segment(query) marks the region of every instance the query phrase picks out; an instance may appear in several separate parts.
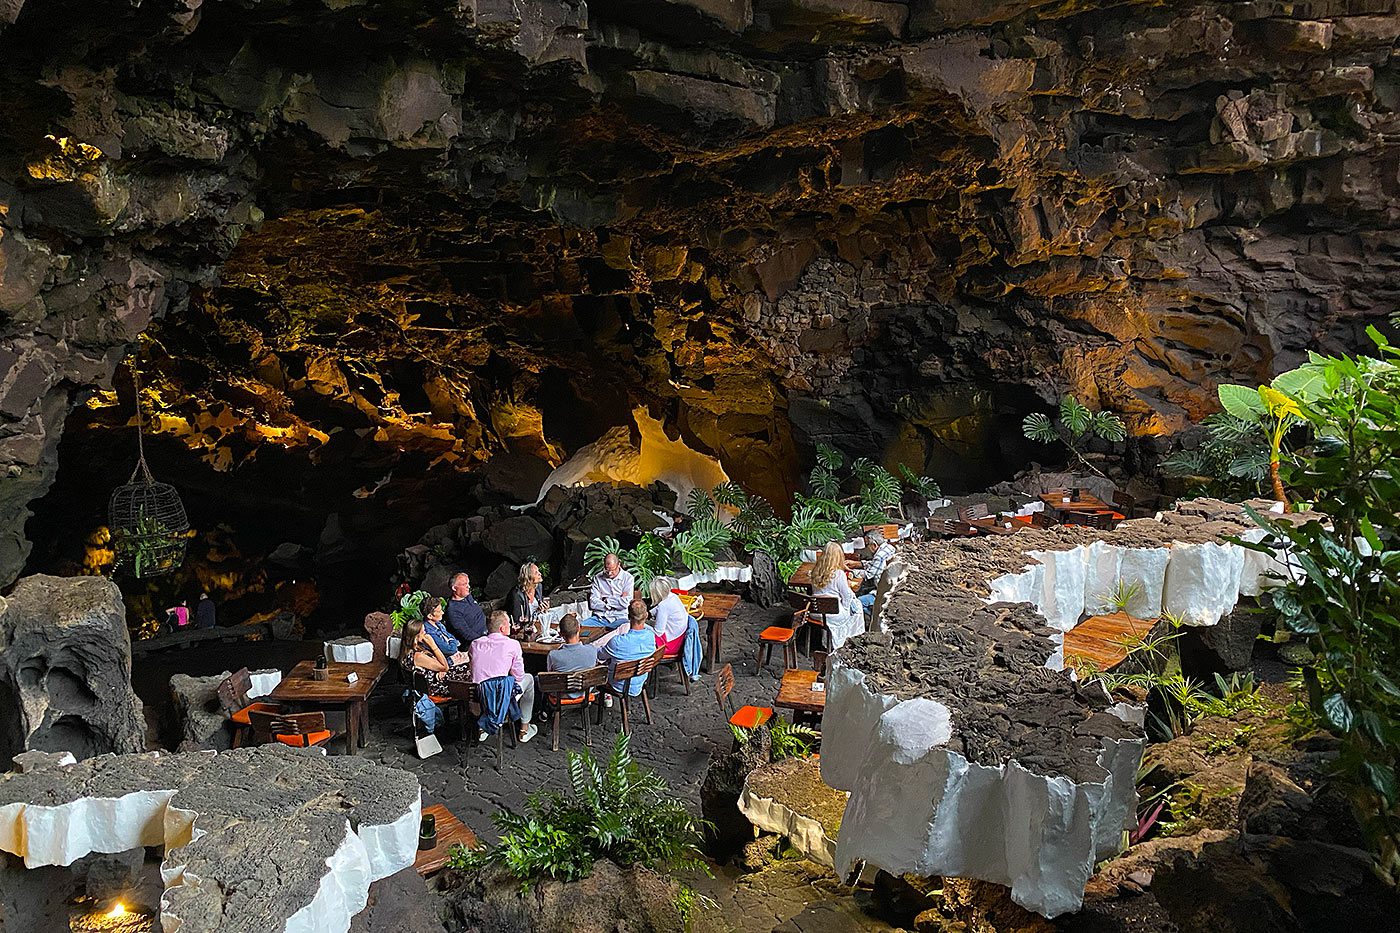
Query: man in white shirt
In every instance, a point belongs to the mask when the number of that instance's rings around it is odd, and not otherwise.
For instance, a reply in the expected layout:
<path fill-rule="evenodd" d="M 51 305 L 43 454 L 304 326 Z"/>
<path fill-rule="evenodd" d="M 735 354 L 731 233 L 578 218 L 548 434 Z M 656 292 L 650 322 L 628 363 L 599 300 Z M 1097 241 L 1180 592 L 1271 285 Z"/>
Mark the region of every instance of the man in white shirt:
<path fill-rule="evenodd" d="M 605 557 L 603 570 L 592 578 L 589 599 L 589 606 L 592 616 L 586 624 L 616 628 L 627 622 L 629 606 L 635 597 L 635 585 L 633 576 L 622 567 L 619 557 L 615 554 L 610 554 Z"/>
<path fill-rule="evenodd" d="M 861 592 L 857 597 L 868 613 L 873 606 L 876 588 L 887 564 L 896 553 L 894 545 L 886 538 L 881 530 L 872 530 L 866 534 L 866 545 L 873 550 L 872 556 L 866 560 L 858 574 L 862 579 Z"/>

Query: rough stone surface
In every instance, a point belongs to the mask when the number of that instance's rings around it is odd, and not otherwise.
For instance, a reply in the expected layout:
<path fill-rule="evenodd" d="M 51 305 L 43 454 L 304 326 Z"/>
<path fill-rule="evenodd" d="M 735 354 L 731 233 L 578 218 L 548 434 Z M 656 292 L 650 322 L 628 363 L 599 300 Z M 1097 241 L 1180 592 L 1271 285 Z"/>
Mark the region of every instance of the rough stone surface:
<path fill-rule="evenodd" d="M 370 884 L 413 863 L 421 799 L 416 778 L 356 758 L 336 757 L 274 745 L 219 753 L 102 756 L 66 766 L 0 777 L 0 848 L 23 857 L 28 868 L 69 864 L 90 852 L 119 852 L 139 846 L 163 846 L 161 913 L 166 928 L 197 931 L 345 929 L 366 903 Z"/>
<path fill-rule="evenodd" d="M 797 445 L 821 437 L 935 466 L 949 478 L 1016 459 L 1018 417 L 1064 390 L 1125 414 L 1135 437 L 1168 435 L 1214 407 L 1214 383 L 1265 378 L 1314 349 L 1358 346 L 1362 327 L 1391 313 L 1397 250 L 1394 108 L 1396 12 L 1389 0 L 1334 0 L 1304 9 L 1277 3 L 902 4 L 849 0 L 772 4 L 694 2 L 579 4 L 560 0 L 374 7 L 340 4 L 131 7 L 0 2 L 0 78 L 9 107 L 0 131 L 0 305 L 5 311 L 0 371 L 0 579 L 13 579 L 25 559 L 24 510 L 51 483 L 65 415 L 91 390 L 110 386 L 115 363 L 139 332 L 164 315 L 149 382 L 160 429 L 220 470 L 290 451 L 303 462 L 361 463 L 345 491 L 383 477 L 402 454 L 464 470 L 501 451 L 547 460 L 603 436 L 636 401 L 651 406 L 695 448 L 716 454 L 728 474 L 773 496 L 789 490 Z"/>
<path fill-rule="evenodd" d="M 677 883 L 639 866 L 624 869 L 607 860 L 596 863 L 589 877 L 573 882 L 541 880 L 531 892 L 522 893 L 518 880 L 503 875 L 459 877 L 460 886 L 449 894 L 449 929 L 456 931 L 482 930 L 535 931 L 542 933 L 609 933 L 621 929 L 643 933 L 681 933 L 685 928 L 674 904 Z"/>
<path fill-rule="evenodd" d="M 77 759 L 104 753 L 127 753 L 144 750 L 146 727 L 141 702 L 130 689 L 131 651 L 120 591 L 112 581 L 99 577 L 60 578 L 40 575 L 24 578 L 0 605 L 0 760 L 7 761 L 25 749 L 72 752 Z"/>
<path fill-rule="evenodd" d="M 233 736 L 228 714 L 222 709 L 217 687 L 230 675 L 226 672 L 203 677 L 194 677 L 179 673 L 172 675 L 170 679 L 171 714 L 174 720 L 174 730 L 177 739 L 176 750 L 183 752 L 205 749 L 218 751 L 230 748 Z"/>
<path fill-rule="evenodd" d="M 1008 884 L 1013 901 L 1050 917 L 1076 910 L 1095 861 L 1118 851 L 1122 828 L 1133 815 L 1135 774 L 1145 740 L 1143 730 L 1097 686 L 1081 687 L 1064 674 L 1059 632 L 1076 625 L 1097 590 L 1087 582 L 1108 565 L 1101 590 L 1130 575 L 1123 563 L 1163 550 L 1169 560 L 1137 561 L 1156 570 L 1159 604 L 1208 614 L 1215 605 L 1230 609 L 1239 597 L 1245 549 L 1216 542 L 1254 527 L 1239 506 L 1201 498 L 1153 520 L 1126 521 L 1112 532 L 1063 526 L 1002 537 L 948 540 L 900 546 L 900 578 L 882 595 L 881 632 L 859 636 L 832 655 L 823 728 L 822 778 L 852 795 L 836 850 L 838 870 L 863 858 L 889 871 L 957 875 Z"/>

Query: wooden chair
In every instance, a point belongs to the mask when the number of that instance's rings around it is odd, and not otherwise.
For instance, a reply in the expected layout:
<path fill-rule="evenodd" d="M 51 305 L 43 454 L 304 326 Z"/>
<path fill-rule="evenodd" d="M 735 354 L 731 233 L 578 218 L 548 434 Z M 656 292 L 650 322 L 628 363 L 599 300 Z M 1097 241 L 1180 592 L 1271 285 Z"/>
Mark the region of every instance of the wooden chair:
<path fill-rule="evenodd" d="M 813 653 L 812 644 L 813 633 L 820 633 L 823 650 L 828 645 L 828 617 L 842 612 L 838 596 L 812 596 L 806 617 L 808 636 L 807 652 L 810 657 Z"/>
<path fill-rule="evenodd" d="M 449 693 L 455 699 L 466 696 L 467 710 L 470 721 L 464 724 L 468 737 L 467 746 L 468 750 L 479 743 L 477 734 L 479 727 L 477 719 L 484 711 L 481 695 L 482 684 L 448 681 Z M 496 768 L 499 774 L 502 767 L 504 752 L 504 744 L 508 736 L 512 749 L 518 748 L 518 730 L 519 720 L 506 719 L 500 723 L 496 733 L 496 747 L 497 751 Z M 513 675 L 507 674 L 493 680 L 508 678 L 514 681 Z"/>
<path fill-rule="evenodd" d="M 599 689 L 608 681 L 606 664 L 600 664 L 591 668 L 572 672 L 543 672 L 536 675 L 536 689 L 538 697 L 548 697 L 552 707 L 553 735 L 553 750 L 558 752 L 561 714 L 567 709 L 579 709 L 582 714 L 586 745 L 592 747 L 591 735 L 590 704 L 599 697 Z M 574 697 L 568 694 L 581 694 Z"/>
<path fill-rule="evenodd" d="M 250 733 L 257 735 L 251 720 L 251 712 L 277 713 L 284 709 L 280 704 L 266 702 L 249 702 L 248 694 L 252 687 L 250 671 L 245 667 L 233 673 L 218 685 L 217 691 L 223 711 L 228 714 L 234 728 L 232 746 L 237 748 L 248 738 Z"/>
<path fill-rule="evenodd" d="M 460 724 L 464 705 L 461 698 L 452 695 L 450 689 L 448 696 L 433 695 L 430 691 L 430 686 L 425 672 L 415 667 L 412 671 L 412 691 L 427 696 L 443 712 L 445 720 L 450 720 L 453 712 L 457 712 Z"/>
<path fill-rule="evenodd" d="M 1043 529 L 1053 527 L 1058 524 L 1054 517 L 1045 511 L 1032 512 L 1029 516 L 1031 527 Z"/>
<path fill-rule="evenodd" d="M 772 648 L 781 645 L 784 653 L 785 669 L 797 667 L 796 639 L 801 627 L 806 623 L 812 597 L 791 591 L 788 594 L 789 604 L 797 607 L 791 616 L 789 626 L 773 625 L 766 628 L 759 634 L 756 658 L 756 671 L 765 668 L 767 661 L 771 660 Z"/>
<path fill-rule="evenodd" d="M 1115 489 L 1112 496 L 1112 506 L 1127 519 L 1146 517 L 1151 518 L 1155 510 L 1149 508 L 1140 503 L 1138 499 L 1124 492 Z"/>
<path fill-rule="evenodd" d="M 633 681 L 639 677 L 643 678 L 642 688 L 638 694 L 642 700 L 647 724 L 652 724 L 650 703 L 646 688 L 646 678 L 650 676 L 662 656 L 663 649 L 658 647 L 654 653 L 644 658 L 616 663 L 604 686 L 605 690 L 617 697 L 620 708 L 620 729 L 625 734 L 630 733 L 629 701 Z M 621 682 L 623 686 L 619 691 L 611 685 L 615 682 Z"/>
<path fill-rule="evenodd" d="M 684 668 L 683 660 L 690 635 L 689 628 L 686 633 L 676 654 L 662 656 L 656 666 L 658 674 L 650 680 L 653 698 L 659 694 L 660 671 L 663 668 L 673 668 L 679 676 L 684 688 L 685 695 L 690 695 L 690 679 Z"/>
<path fill-rule="evenodd" d="M 989 509 L 986 503 L 978 503 L 958 509 L 958 515 L 960 520 L 966 523 L 970 523 L 990 517 Z"/>
<path fill-rule="evenodd" d="M 747 729 L 755 729 L 769 721 L 774 714 L 774 708 L 745 705 L 736 710 L 732 695 L 734 687 L 734 677 L 732 664 L 725 663 L 716 678 L 715 695 L 722 714 L 726 715 L 729 724 Z"/>
<path fill-rule="evenodd" d="M 325 746 L 333 738 L 342 734 L 328 729 L 323 711 L 294 713 L 251 710 L 250 715 L 254 732 L 268 735 L 271 740 L 290 746 L 304 748 Z"/>
<path fill-rule="evenodd" d="M 1114 522 L 1114 514 L 1106 511 L 1085 512 L 1081 511 L 1065 511 L 1064 516 L 1064 525 L 1077 525 L 1105 530 L 1112 529 Z"/>

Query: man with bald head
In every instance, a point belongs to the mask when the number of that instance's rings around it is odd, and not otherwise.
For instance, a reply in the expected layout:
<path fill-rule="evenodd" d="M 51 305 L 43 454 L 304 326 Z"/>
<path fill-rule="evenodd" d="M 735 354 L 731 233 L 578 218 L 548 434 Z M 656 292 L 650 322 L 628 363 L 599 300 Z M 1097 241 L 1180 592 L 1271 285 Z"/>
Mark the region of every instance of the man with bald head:
<path fill-rule="evenodd" d="M 471 585 L 467 574 L 459 571 L 451 580 L 451 598 L 446 602 L 445 621 L 446 627 L 460 642 L 464 648 L 487 633 L 486 617 L 483 610 L 470 593 Z"/>
<path fill-rule="evenodd" d="M 617 554 L 609 554 L 605 557 L 603 569 L 591 579 L 589 606 L 592 616 L 586 624 L 616 629 L 628 620 L 628 609 L 635 596 L 635 587 L 633 575 L 624 569 Z"/>

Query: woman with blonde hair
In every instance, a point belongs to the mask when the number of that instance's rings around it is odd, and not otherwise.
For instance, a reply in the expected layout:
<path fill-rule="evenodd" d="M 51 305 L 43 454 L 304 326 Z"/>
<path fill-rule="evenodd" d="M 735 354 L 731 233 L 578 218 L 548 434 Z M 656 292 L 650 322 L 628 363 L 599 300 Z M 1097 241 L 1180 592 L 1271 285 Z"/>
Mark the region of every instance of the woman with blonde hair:
<path fill-rule="evenodd" d="M 688 627 L 688 617 L 686 607 L 677 594 L 673 592 L 676 582 L 675 578 L 664 576 L 655 576 L 651 581 L 648 589 L 652 604 L 651 611 L 652 626 L 656 633 L 656 644 L 664 649 L 664 656 L 673 656 L 680 652 Z"/>
<path fill-rule="evenodd" d="M 865 631 L 865 620 L 864 609 L 852 589 L 845 571 L 845 555 L 840 543 L 833 541 L 827 543 L 817 557 L 811 575 L 813 597 L 835 597 L 839 606 L 838 613 L 826 615 L 826 624 L 830 637 L 832 650 L 838 648 L 848 639 Z"/>
<path fill-rule="evenodd" d="M 520 629 L 536 629 L 538 616 L 549 607 L 549 602 L 542 597 L 543 576 L 537 564 L 528 561 L 520 566 L 517 585 L 509 594 L 506 605 L 513 627 Z"/>

